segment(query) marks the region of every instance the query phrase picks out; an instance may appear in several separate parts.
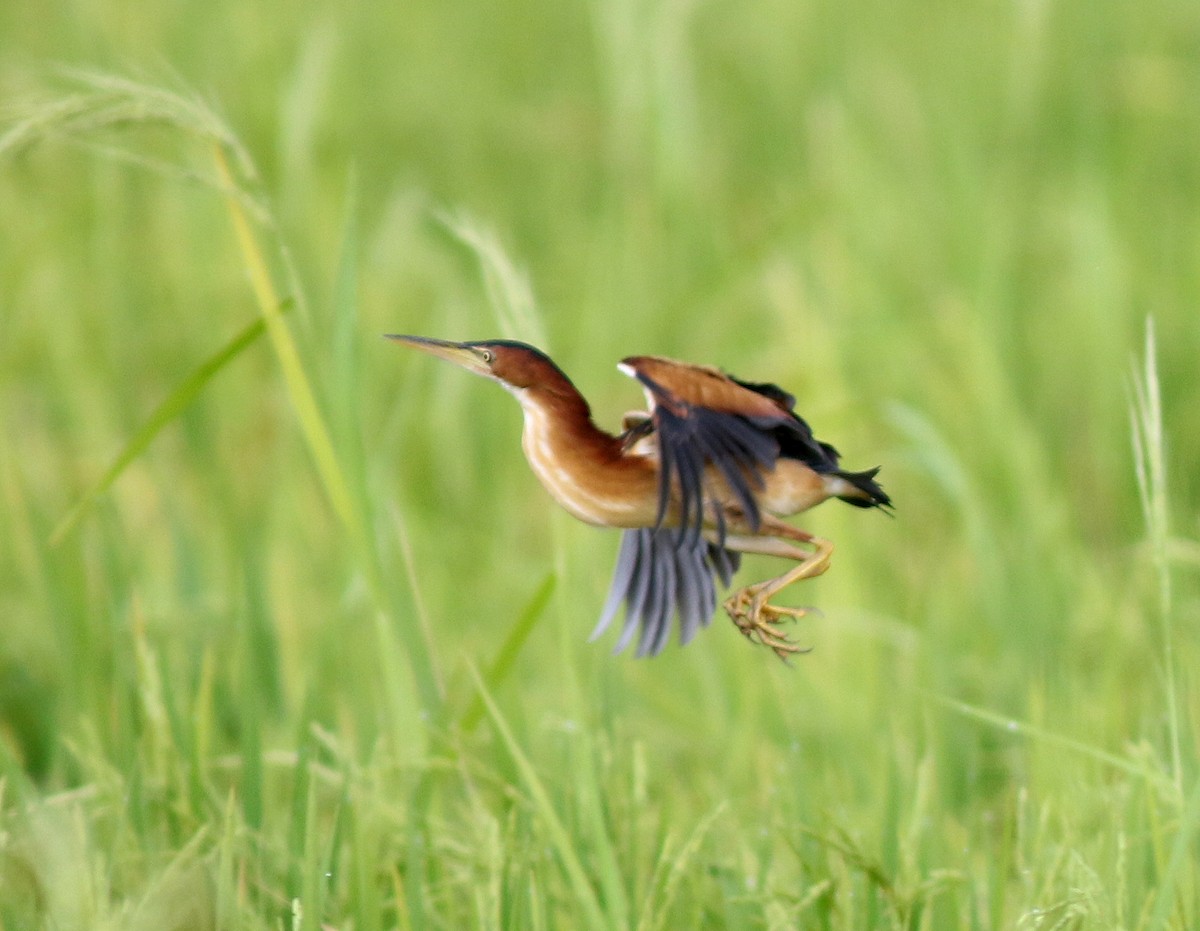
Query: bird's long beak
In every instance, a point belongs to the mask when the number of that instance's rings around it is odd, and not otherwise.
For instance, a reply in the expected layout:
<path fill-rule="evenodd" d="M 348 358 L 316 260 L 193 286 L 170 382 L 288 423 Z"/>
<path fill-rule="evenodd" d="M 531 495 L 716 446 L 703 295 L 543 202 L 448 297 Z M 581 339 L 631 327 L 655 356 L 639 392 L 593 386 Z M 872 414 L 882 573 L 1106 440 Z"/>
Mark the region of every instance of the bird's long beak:
<path fill-rule="evenodd" d="M 459 343 L 431 338 L 396 334 L 385 334 L 385 338 L 410 346 L 455 364 L 471 372 L 484 376 L 490 376 L 491 372 L 485 354 L 480 350 L 466 343 Z"/>

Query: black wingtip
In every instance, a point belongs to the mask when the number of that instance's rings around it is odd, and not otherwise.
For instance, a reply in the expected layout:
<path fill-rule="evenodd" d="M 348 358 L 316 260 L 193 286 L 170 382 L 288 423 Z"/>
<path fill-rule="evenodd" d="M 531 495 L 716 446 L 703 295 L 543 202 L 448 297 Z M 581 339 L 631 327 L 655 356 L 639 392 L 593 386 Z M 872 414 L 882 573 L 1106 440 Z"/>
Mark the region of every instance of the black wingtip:
<path fill-rule="evenodd" d="M 886 511 L 895 510 L 891 498 L 874 479 L 881 468 L 877 467 L 863 472 L 851 472 L 839 470 L 834 474 L 850 484 L 856 489 L 856 494 L 839 496 L 840 500 L 859 508 L 880 508 Z"/>

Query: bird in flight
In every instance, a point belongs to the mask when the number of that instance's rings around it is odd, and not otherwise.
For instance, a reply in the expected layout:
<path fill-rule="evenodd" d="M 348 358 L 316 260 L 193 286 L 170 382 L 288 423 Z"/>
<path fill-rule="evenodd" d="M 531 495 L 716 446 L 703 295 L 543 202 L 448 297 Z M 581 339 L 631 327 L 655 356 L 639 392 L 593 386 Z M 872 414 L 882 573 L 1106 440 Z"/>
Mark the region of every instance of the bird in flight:
<path fill-rule="evenodd" d="M 821 574 L 828 568 L 833 544 L 782 521 L 834 497 L 860 508 L 891 508 L 891 500 L 875 480 L 878 468 L 854 473 L 840 468 L 837 450 L 815 438 L 807 423 L 794 412 L 795 398 L 774 384 L 744 382 L 715 368 L 651 356 L 626 357 L 617 368 L 642 384 L 649 410 L 627 414 L 619 436 L 596 427 L 585 398 L 555 363 L 536 347 L 510 340 L 455 342 L 409 335 L 387 335 L 389 339 L 436 356 L 499 383 L 520 401 L 524 419 L 522 447 L 532 469 L 552 497 L 573 516 L 589 524 L 624 530 L 610 592 L 592 639 L 604 632 L 624 605 L 624 621 L 616 652 L 637 638 L 637 656 L 656 655 L 666 644 L 676 620 L 681 644 L 686 644 L 716 611 L 716 581 L 728 588 L 744 554 L 763 554 L 795 563 L 778 577 L 739 588 L 723 604 L 741 633 L 773 650 L 782 659 L 803 651 L 780 626 L 780 620 L 803 616 L 805 609 L 773 604 L 770 599 L 792 583 Z"/>

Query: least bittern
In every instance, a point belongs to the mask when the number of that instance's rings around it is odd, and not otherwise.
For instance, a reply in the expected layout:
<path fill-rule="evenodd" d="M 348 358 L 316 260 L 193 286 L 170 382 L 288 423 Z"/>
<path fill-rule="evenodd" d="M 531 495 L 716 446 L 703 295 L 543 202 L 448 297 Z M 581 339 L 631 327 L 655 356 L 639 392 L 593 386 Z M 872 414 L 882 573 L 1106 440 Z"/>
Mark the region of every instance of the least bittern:
<path fill-rule="evenodd" d="M 809 426 L 794 411 L 795 398 L 775 385 L 741 381 L 715 369 L 647 355 L 625 358 L 617 368 L 642 384 L 650 410 L 625 415 L 624 432 L 615 436 L 596 426 L 585 398 L 551 359 L 531 345 L 504 340 L 457 343 L 415 336 L 390 335 L 394 339 L 498 382 L 518 398 L 524 414 L 523 449 L 532 469 L 553 498 L 576 518 L 593 525 L 625 529 L 611 590 L 592 639 L 602 634 L 624 602 L 626 619 L 615 650 L 621 651 L 640 630 L 636 655 L 655 655 L 666 645 L 673 616 L 678 618 L 681 644 L 686 644 L 716 611 L 716 579 L 729 586 L 744 554 L 761 554 L 793 560 L 797 564 L 778 577 L 740 588 L 723 605 L 741 632 L 769 647 L 782 658 L 802 651 L 779 626 L 780 619 L 802 617 L 804 609 L 771 604 L 770 599 L 792 583 L 821 574 L 828 568 L 833 544 L 781 521 L 834 497 L 863 508 L 891 506 L 891 500 L 874 479 L 878 469 L 855 473 L 840 469 L 837 450 L 815 438 Z"/>

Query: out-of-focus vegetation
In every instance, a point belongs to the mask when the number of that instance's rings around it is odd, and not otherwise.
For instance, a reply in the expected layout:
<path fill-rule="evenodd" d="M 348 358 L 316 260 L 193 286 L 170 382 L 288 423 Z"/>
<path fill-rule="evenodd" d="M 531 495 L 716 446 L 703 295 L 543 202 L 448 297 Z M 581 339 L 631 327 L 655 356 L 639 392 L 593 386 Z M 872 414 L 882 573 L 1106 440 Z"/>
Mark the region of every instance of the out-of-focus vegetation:
<path fill-rule="evenodd" d="M 865 2 L 396 4 L 2 4 L 0 9 L 0 929 L 431 927 L 1193 928 L 1200 919 L 1198 760 L 1200 357 L 1200 18 L 1192 4 L 884 4 Z M 882 465 L 896 520 L 831 504 L 801 521 L 839 544 L 831 572 L 792 594 L 822 609 L 794 631 L 815 651 L 785 667 L 720 618 L 690 647 L 640 662 L 584 641 L 603 600 L 617 538 L 557 514 L 519 456 L 519 411 L 504 391 L 380 341 L 381 332 L 535 340 L 553 354 L 611 427 L 641 396 L 612 366 L 626 354 L 661 353 L 780 383 L 852 468 Z M 764 578 L 775 565 L 749 560 L 740 579 Z"/>

